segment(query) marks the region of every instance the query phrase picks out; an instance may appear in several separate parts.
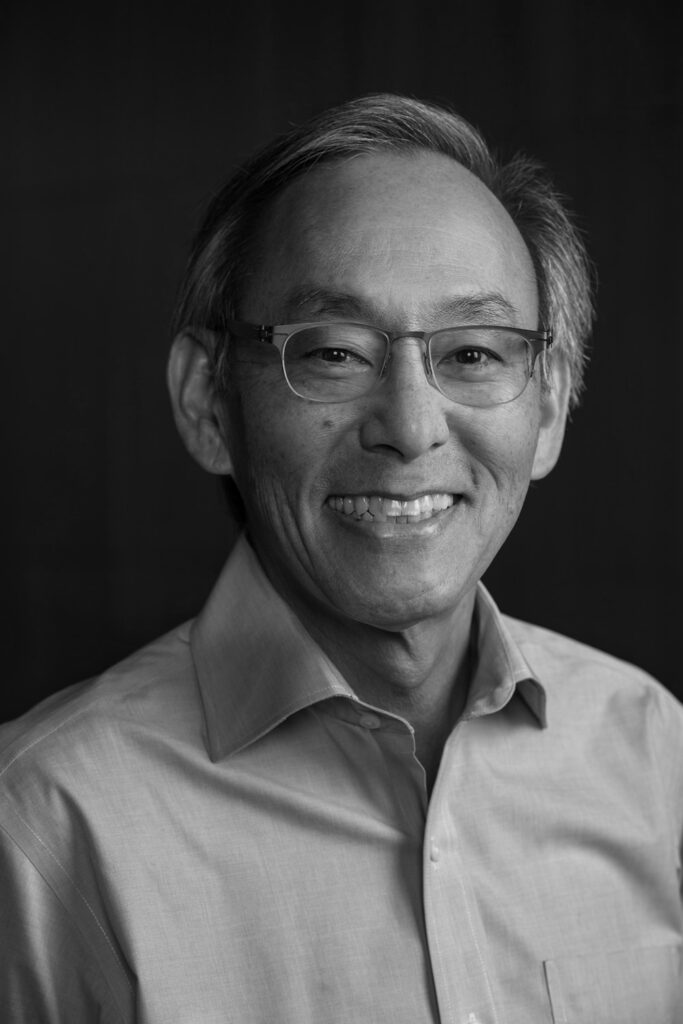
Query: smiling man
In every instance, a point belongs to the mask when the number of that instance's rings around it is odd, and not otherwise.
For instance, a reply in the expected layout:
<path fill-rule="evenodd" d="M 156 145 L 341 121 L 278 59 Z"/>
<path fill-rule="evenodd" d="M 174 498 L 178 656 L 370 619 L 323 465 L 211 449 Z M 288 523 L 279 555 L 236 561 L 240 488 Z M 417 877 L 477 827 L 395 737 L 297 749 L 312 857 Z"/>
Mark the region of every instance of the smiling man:
<path fill-rule="evenodd" d="M 230 477 L 246 527 L 201 615 L 91 683 L 54 698 L 5 730 L 0 852 L 0 932 L 5 953 L 0 1003 L 7 1022 L 312 1022 L 518 1024 L 546 1021 L 681 1024 L 679 852 L 683 821 L 683 713 L 672 697 L 640 671 L 556 634 L 503 617 L 479 581 L 515 523 L 531 480 L 545 477 L 559 457 L 568 405 L 577 396 L 591 306 L 581 241 L 541 169 L 521 158 L 500 166 L 468 123 L 440 108 L 389 95 L 348 103 L 289 133 L 251 160 L 214 199 L 198 236 L 181 293 L 168 375 L 176 422 L 189 451 L 208 471 Z"/>

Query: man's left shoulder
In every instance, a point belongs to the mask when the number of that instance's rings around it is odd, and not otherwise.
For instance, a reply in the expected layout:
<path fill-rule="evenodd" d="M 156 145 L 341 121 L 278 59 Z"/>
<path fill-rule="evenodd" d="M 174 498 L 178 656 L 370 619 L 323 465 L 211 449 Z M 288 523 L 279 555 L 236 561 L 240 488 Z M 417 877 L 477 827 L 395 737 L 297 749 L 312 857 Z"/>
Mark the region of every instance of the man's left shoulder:
<path fill-rule="evenodd" d="M 503 616 L 506 627 L 536 677 L 555 699 L 568 699 L 574 704 L 602 705 L 613 713 L 619 708 L 631 708 L 671 717 L 683 736 L 683 706 L 671 692 L 647 672 L 633 664 L 589 645 L 546 628 Z"/>

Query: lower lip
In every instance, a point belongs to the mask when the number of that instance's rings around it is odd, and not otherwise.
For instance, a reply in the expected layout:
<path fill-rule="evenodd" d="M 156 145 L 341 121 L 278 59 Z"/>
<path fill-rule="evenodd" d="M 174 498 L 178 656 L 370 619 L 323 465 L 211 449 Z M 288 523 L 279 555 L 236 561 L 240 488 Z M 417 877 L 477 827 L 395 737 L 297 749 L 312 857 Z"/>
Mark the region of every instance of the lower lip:
<path fill-rule="evenodd" d="M 412 539 L 423 536 L 428 536 L 441 530 L 462 505 L 462 497 L 456 496 L 453 504 L 446 509 L 440 510 L 428 518 L 412 522 L 398 522 L 394 519 L 380 521 L 361 519 L 339 512 L 327 504 L 326 507 L 336 520 L 351 529 L 379 538 L 395 539 L 408 538 Z"/>

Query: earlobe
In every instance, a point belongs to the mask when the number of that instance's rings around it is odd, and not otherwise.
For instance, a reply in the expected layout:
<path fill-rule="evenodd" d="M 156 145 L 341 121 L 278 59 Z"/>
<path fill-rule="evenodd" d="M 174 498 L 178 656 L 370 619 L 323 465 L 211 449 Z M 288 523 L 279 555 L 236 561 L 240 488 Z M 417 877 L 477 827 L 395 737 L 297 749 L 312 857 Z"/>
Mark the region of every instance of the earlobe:
<path fill-rule="evenodd" d="M 541 421 L 531 477 L 532 481 L 541 479 L 551 472 L 558 460 L 561 450 L 565 431 L 571 382 L 568 362 L 562 353 L 554 353 L 549 369 L 550 386 L 545 388 L 541 396 Z"/>
<path fill-rule="evenodd" d="M 176 425 L 186 447 L 195 460 L 207 471 L 216 474 L 225 475 L 231 473 L 232 467 L 225 427 L 226 417 L 221 415 L 220 401 L 215 392 L 211 371 L 211 357 L 216 338 L 211 331 L 191 329 L 180 333 L 173 341 L 167 367 L 167 381 Z"/>

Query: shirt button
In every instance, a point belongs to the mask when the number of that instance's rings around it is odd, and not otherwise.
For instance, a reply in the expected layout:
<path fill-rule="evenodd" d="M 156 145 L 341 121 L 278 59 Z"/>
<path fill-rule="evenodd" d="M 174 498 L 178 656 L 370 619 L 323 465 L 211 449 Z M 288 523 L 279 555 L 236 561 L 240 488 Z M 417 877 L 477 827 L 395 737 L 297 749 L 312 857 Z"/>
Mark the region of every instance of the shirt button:
<path fill-rule="evenodd" d="M 380 719 L 377 715 L 370 713 L 362 713 L 359 718 L 359 724 L 364 728 L 371 730 L 379 729 L 381 724 Z"/>
<path fill-rule="evenodd" d="M 467 1019 L 463 1024 L 480 1024 L 479 1019 L 475 1013 L 470 1012 Z"/>
<path fill-rule="evenodd" d="M 438 845 L 433 837 L 430 840 L 429 855 L 431 863 L 438 863 L 440 856 L 440 850 Z"/>

